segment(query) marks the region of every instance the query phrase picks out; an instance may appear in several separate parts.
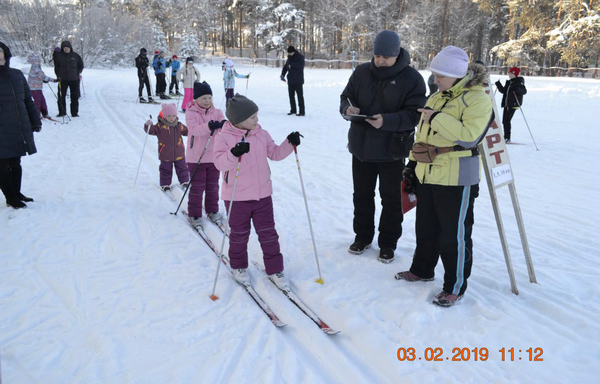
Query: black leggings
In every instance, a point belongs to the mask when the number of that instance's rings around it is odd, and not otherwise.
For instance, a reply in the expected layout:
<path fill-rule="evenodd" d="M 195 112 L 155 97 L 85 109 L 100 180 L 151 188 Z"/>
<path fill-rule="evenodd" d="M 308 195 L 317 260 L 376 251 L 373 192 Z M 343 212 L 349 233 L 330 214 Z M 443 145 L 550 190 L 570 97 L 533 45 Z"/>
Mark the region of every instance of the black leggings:
<path fill-rule="evenodd" d="M 21 157 L 15 157 L 11 158 L 6 158 L 0 159 L 0 188 L 3 192 L 7 200 L 19 200 L 19 196 L 21 187 L 22 169 L 20 161 Z"/>

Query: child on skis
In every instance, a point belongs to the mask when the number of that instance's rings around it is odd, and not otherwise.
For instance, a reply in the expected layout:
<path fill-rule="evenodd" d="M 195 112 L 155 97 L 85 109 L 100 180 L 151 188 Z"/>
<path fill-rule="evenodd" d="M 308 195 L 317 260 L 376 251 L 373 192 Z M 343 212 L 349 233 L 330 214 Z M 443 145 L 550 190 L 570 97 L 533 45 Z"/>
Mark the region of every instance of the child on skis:
<path fill-rule="evenodd" d="M 216 223 L 221 222 L 221 217 L 218 213 L 218 184 L 220 172 L 214 165 L 213 154 L 214 140 L 221 130 L 222 124 L 226 121 L 223 113 L 220 109 L 216 109 L 213 104 L 211 87 L 205 82 L 195 82 L 193 92 L 193 99 L 186 107 L 186 124 L 188 128 L 188 141 L 186 159 L 189 171 L 192 176 L 188 204 L 188 213 L 192 220 L 193 225 L 200 225 L 200 219 L 202 215 L 202 201 L 203 193 L 206 193 L 205 200 L 205 209 L 210 220 Z"/>
<path fill-rule="evenodd" d="M 200 73 L 194 66 L 193 58 L 189 56 L 186 60 L 186 66 L 178 72 L 178 81 L 183 82 L 184 92 L 184 97 L 182 105 L 183 112 L 186 112 L 186 106 L 194 99 L 193 96 L 194 83 L 197 81 L 200 82 Z"/>
<path fill-rule="evenodd" d="M 234 96 L 235 78 L 243 78 L 248 79 L 250 75 L 242 75 L 238 74 L 234 68 L 234 64 L 232 60 L 226 58 L 223 63 L 222 68 L 224 72 L 223 78 L 224 82 L 224 86 L 226 99 L 226 103 L 228 103 L 230 99 Z"/>
<path fill-rule="evenodd" d="M 246 97 L 236 94 L 229 102 L 226 109 L 226 115 L 229 120 L 223 124 L 222 131 L 215 139 L 213 156 L 216 168 L 224 173 L 221 196 L 229 213 L 230 238 L 229 249 L 230 263 L 234 273 L 234 278 L 241 284 L 250 283 L 250 278 L 247 270 L 248 264 L 247 243 L 249 239 L 252 221 L 261 245 L 266 272 L 274 283 L 283 290 L 289 285 L 283 272 L 284 266 L 274 220 L 270 171 L 267 159 L 277 161 L 282 160 L 292 153 L 295 146 L 300 145 L 300 133 L 291 132 L 280 146 L 276 145 L 268 132 L 258 125 L 258 106 Z M 240 169 L 234 198 L 235 203 L 230 202 L 238 161 Z"/>
<path fill-rule="evenodd" d="M 162 104 L 162 111 L 157 124 L 153 124 L 152 120 L 148 120 L 144 126 L 144 130 L 151 135 L 157 136 L 158 140 L 158 150 L 160 162 L 159 172 L 160 174 L 160 186 L 163 191 L 169 191 L 172 179 L 173 166 L 175 166 L 177 176 L 182 188 L 186 188 L 189 182 L 189 174 L 187 165 L 185 161 L 185 147 L 183 141 L 182 136 L 187 136 L 188 130 L 186 126 L 178 121 L 176 104 Z"/>
<path fill-rule="evenodd" d="M 46 102 L 43 92 L 43 84 L 51 81 L 55 83 L 59 80 L 48 77 L 41 68 L 41 58 L 37 55 L 30 55 L 28 58 L 28 62 L 31 66 L 28 77 L 28 82 L 35 105 L 43 117 L 47 119 L 50 119 Z"/>
<path fill-rule="evenodd" d="M 181 96 L 180 92 L 179 91 L 179 85 L 177 79 L 177 74 L 180 69 L 181 65 L 177 55 L 173 55 L 172 57 L 171 66 L 171 81 L 169 89 L 169 95 L 172 96 Z M 173 88 L 175 88 L 176 92 L 177 93 L 173 93 Z"/>

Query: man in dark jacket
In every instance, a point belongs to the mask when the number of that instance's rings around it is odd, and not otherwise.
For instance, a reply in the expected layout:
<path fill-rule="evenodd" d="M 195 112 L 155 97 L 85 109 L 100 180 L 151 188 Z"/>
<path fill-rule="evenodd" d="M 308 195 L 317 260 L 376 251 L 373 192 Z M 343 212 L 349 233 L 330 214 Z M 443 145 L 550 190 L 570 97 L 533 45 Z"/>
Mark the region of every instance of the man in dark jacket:
<path fill-rule="evenodd" d="M 290 106 L 290 111 L 288 115 L 297 114 L 297 116 L 305 116 L 305 107 L 303 95 L 304 73 L 305 60 L 304 56 L 297 51 L 293 46 L 289 46 L 287 50 L 288 52 L 288 58 L 282 70 L 281 77 L 280 75 L 281 80 L 285 82 L 285 76 L 287 72 L 287 78 Z M 299 107 L 299 113 L 297 113 L 295 98 L 295 94 L 297 94 Z"/>
<path fill-rule="evenodd" d="M 501 105 L 503 109 L 503 117 L 502 122 L 504 130 L 504 136 L 506 144 L 511 142 L 511 121 L 517 109 L 519 109 L 523 101 L 523 97 L 527 92 L 525 85 L 524 78 L 519 76 L 521 70 L 517 67 L 509 68 L 509 79 L 503 87 L 499 80 L 495 83 L 499 92 L 503 94 Z"/>
<path fill-rule="evenodd" d="M 0 112 L 2 117 L 0 121 L 0 188 L 5 196 L 7 205 L 16 209 L 26 207 L 26 202 L 34 201 L 21 193 L 22 168 L 19 159 L 26 154 L 32 155 L 37 151 L 34 141 L 33 132 L 39 132 L 42 125 L 39 112 L 35 106 L 27 81 L 21 71 L 10 67 L 11 51 L 6 45 L 0 42 Z"/>
<path fill-rule="evenodd" d="M 374 44 L 374 57 L 371 62 L 359 65 L 351 76 L 348 83 L 341 96 L 340 113 L 369 115 L 373 118 L 362 121 L 352 121 L 348 135 L 349 143 L 348 148 L 352 155 L 354 218 L 355 241 L 349 248 L 350 254 L 360 254 L 371 245 L 375 233 L 374 228 L 375 203 L 374 199 L 376 183 L 379 177 L 379 189 L 383 207 L 379 225 L 378 244 L 380 248 L 379 261 L 387 263 L 394 259 L 394 251 L 401 235 L 403 218 L 401 198 L 401 187 L 404 159 L 408 156 L 420 114 L 417 110 L 426 104 L 426 87 L 423 77 L 413 68 L 409 66 L 410 60 L 408 52 L 400 47 L 400 39 L 397 33 L 385 29 L 377 35 Z"/>
<path fill-rule="evenodd" d="M 61 44 L 61 52 L 56 55 L 55 64 L 55 72 L 59 80 L 59 113 L 58 117 L 66 116 L 66 95 L 67 89 L 70 89 L 70 98 L 71 102 L 70 107 L 72 117 L 78 117 L 79 97 L 79 89 L 80 75 L 84 68 L 83 60 L 78 54 L 74 52 L 70 41 L 63 41 Z"/>
<path fill-rule="evenodd" d="M 147 48 L 140 48 L 140 54 L 136 57 L 135 62 L 139 82 L 139 86 L 138 90 L 140 103 L 146 103 L 147 101 L 142 96 L 142 92 L 145 84 L 147 91 L 148 97 L 148 101 L 152 102 L 153 100 L 151 93 L 151 91 L 147 69 L 149 65 L 149 60 L 147 57 Z"/>
<path fill-rule="evenodd" d="M 434 81 L 434 77 L 433 72 L 428 79 L 427 84 L 429 88 L 429 92 L 430 90 L 428 97 L 430 97 L 430 96 L 438 91 L 438 87 L 435 83 Z"/>

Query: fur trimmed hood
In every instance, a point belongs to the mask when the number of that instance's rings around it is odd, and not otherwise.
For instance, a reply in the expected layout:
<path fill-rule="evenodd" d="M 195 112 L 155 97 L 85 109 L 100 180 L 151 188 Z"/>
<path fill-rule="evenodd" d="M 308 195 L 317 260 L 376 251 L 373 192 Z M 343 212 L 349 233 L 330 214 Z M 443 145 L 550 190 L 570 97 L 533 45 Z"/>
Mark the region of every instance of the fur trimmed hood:
<path fill-rule="evenodd" d="M 485 87 L 489 86 L 488 79 L 488 75 L 485 66 L 480 64 L 470 63 L 468 69 L 468 74 L 469 80 L 465 83 L 464 88 L 471 88 L 475 86 L 481 86 Z"/>

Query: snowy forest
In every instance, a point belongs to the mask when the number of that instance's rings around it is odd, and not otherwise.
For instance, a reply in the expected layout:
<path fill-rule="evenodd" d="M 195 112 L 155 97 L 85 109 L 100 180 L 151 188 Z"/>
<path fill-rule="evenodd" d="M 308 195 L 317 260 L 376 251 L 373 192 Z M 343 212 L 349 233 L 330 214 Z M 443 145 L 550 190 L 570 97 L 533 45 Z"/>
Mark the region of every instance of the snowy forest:
<path fill-rule="evenodd" d="M 576 73 L 586 77 L 597 77 L 600 57 L 600 0 L 413 0 L 172 0 L 3 0 L 0 6 L 0 39 L 12 47 L 18 55 L 41 54 L 45 62 L 50 61 L 52 49 L 66 39 L 71 39 L 76 51 L 82 54 L 87 67 L 123 65 L 130 66 L 140 47 L 186 56 L 227 55 L 252 58 L 276 58 L 284 56 L 284 48 L 291 44 L 304 51 L 308 60 L 316 59 L 346 61 L 355 56 L 357 60 L 370 60 L 374 36 L 382 29 L 392 29 L 400 34 L 403 47 L 409 51 L 415 68 L 425 68 L 440 49 L 447 45 L 456 45 L 468 51 L 473 60 L 482 59 L 490 67 L 502 68 L 518 65 L 530 75 L 572 75 Z"/>

